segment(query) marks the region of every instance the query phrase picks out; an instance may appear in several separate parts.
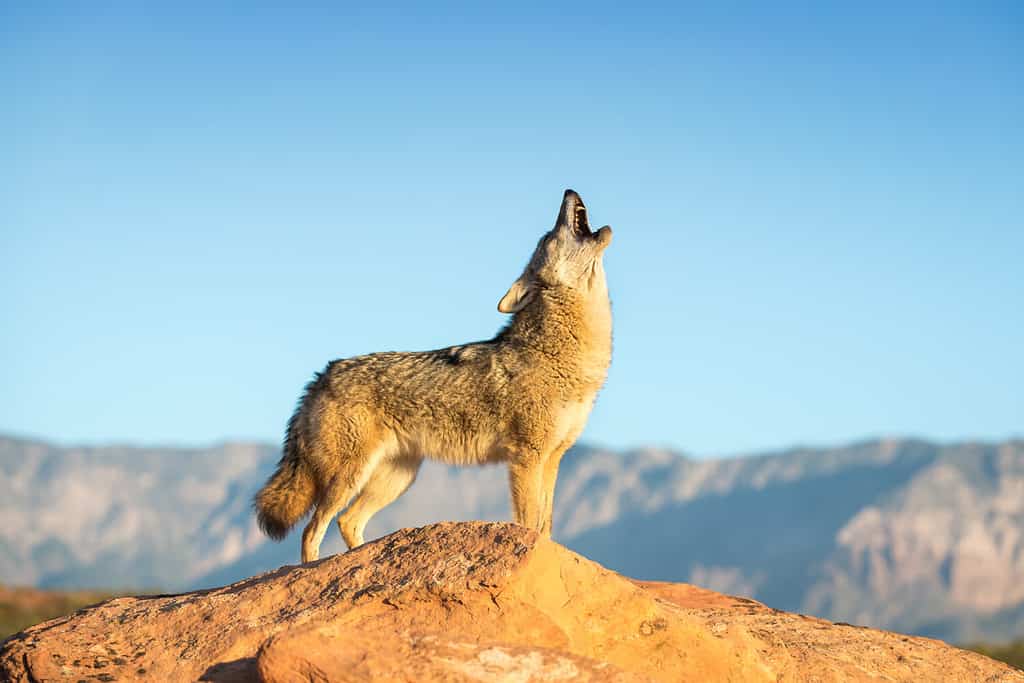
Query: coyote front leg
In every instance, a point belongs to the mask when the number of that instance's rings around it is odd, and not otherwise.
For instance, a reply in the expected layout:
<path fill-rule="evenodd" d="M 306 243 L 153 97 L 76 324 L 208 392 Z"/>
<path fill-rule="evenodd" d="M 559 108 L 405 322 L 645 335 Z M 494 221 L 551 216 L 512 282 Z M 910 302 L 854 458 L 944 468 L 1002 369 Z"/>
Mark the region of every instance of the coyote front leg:
<path fill-rule="evenodd" d="M 509 475 L 514 521 L 520 525 L 540 531 L 542 523 L 543 502 L 542 497 L 542 490 L 543 462 L 539 457 L 520 461 L 513 461 L 509 463 Z"/>
<path fill-rule="evenodd" d="M 542 511 L 540 531 L 545 537 L 550 537 L 552 533 L 553 507 L 558 471 L 561 459 L 573 441 L 567 440 L 558 446 L 548 457 L 543 466 L 542 477 Z"/>

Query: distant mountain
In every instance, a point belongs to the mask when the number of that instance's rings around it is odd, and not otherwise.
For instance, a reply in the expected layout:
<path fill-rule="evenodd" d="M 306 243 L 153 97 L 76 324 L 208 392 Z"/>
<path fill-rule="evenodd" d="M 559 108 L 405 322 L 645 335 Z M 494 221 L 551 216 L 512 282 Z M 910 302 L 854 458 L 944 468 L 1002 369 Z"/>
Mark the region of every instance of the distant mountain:
<path fill-rule="evenodd" d="M 875 440 L 838 448 L 795 449 L 768 455 L 697 461 L 671 452 L 648 449 L 617 453 L 580 445 L 563 460 L 556 500 L 555 537 L 570 547 L 607 566 L 637 578 L 692 582 L 720 591 L 753 597 L 777 608 L 956 641 L 1007 639 L 1024 633 L 1024 441 L 939 445 L 917 440 Z M 185 589 L 225 583 L 298 560 L 298 530 L 281 544 L 269 543 L 255 527 L 249 501 L 279 458 L 276 446 L 231 443 L 205 449 L 61 448 L 34 441 L 0 437 L 0 582 L 48 587 Z M 509 507 L 504 467 L 451 469 L 428 462 L 410 491 L 371 522 L 367 537 L 439 520 L 508 519 Z M 340 537 L 332 529 L 323 551 L 340 551 Z"/>

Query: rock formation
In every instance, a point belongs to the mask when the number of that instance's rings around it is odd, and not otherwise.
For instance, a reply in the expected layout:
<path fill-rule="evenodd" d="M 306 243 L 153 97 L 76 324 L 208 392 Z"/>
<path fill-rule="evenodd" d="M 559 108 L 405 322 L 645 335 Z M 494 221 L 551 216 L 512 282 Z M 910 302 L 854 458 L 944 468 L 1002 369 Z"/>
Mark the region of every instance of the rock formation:
<path fill-rule="evenodd" d="M 750 600 L 730 597 L 687 585 L 632 581 L 514 524 L 478 523 L 440 524 L 398 532 L 350 552 L 300 566 L 290 566 L 221 588 L 184 594 L 115 599 L 36 626 L 6 640 L 0 649 L 0 679 L 24 683 L 48 681 L 198 680 L 209 681 L 553 681 L 1024 681 L 1024 673 L 985 657 L 937 641 L 846 625 L 779 611 Z"/>

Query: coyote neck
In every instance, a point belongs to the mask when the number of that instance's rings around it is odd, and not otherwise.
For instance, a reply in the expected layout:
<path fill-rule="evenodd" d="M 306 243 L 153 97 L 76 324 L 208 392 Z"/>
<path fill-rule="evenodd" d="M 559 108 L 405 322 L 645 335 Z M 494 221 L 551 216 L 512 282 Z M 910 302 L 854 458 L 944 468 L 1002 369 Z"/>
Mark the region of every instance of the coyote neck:
<path fill-rule="evenodd" d="M 506 339 L 548 356 L 580 373 L 580 377 L 589 383 L 596 382 L 598 386 L 603 383 L 611 357 L 612 337 L 612 322 L 610 304 L 606 292 L 595 293 L 594 297 L 585 297 L 565 288 L 546 288 L 537 292 L 534 300 L 515 315 L 507 330 Z"/>

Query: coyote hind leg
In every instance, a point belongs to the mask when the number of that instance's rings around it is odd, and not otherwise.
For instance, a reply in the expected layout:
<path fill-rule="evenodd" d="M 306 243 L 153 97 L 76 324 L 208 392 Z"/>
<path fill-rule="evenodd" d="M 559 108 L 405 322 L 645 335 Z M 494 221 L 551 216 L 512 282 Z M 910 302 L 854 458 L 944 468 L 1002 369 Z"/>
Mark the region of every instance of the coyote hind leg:
<path fill-rule="evenodd" d="M 355 483 L 347 483 L 340 481 L 341 477 L 335 477 L 324 491 L 308 524 L 305 528 L 302 535 L 302 551 L 301 555 L 303 564 L 319 559 L 319 548 L 330 522 L 345 506 L 351 498 L 356 488 Z"/>
<path fill-rule="evenodd" d="M 415 479 L 422 462 L 422 457 L 404 457 L 392 459 L 383 459 L 374 469 L 362 490 L 345 512 L 338 517 L 337 522 L 341 534 L 349 550 L 364 544 L 364 530 L 372 516 L 394 501 L 409 488 Z"/>
<path fill-rule="evenodd" d="M 343 464 L 324 485 L 320 492 L 314 513 L 302 536 L 302 563 L 319 559 L 319 548 L 330 522 L 349 502 L 354 494 L 363 487 L 377 462 L 385 455 L 385 446 L 379 442 L 369 449 L 363 449 L 348 457 L 343 456 L 337 457 L 334 462 Z"/>

